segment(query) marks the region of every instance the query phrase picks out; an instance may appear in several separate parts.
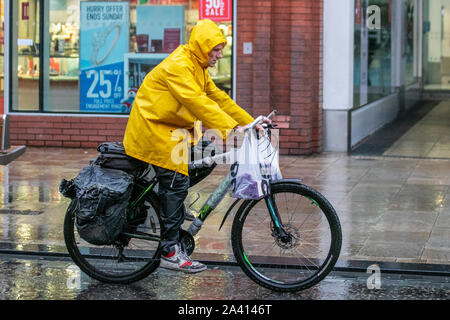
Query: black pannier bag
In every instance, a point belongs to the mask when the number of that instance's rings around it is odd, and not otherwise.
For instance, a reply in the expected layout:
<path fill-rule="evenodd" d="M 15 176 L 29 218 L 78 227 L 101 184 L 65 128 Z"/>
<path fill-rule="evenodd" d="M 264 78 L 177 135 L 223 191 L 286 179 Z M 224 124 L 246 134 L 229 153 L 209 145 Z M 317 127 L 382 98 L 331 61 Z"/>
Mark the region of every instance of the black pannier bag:
<path fill-rule="evenodd" d="M 127 155 L 122 142 L 105 142 L 96 147 L 100 154 L 94 161 L 94 163 L 102 167 L 107 168 L 122 170 L 127 172 L 136 176 L 142 174 L 148 166 L 148 164 L 144 162 Z"/>
<path fill-rule="evenodd" d="M 71 203 L 68 210 L 72 210 L 75 217 L 75 224 L 78 232 L 81 238 L 90 243 L 96 245 L 110 245 L 115 244 L 127 221 L 127 209 L 133 187 L 133 176 L 123 171 L 114 169 L 103 168 L 92 164 L 83 168 L 76 178 L 69 181 L 63 179 L 60 185 L 60 191 L 63 195 L 72 199 Z"/>

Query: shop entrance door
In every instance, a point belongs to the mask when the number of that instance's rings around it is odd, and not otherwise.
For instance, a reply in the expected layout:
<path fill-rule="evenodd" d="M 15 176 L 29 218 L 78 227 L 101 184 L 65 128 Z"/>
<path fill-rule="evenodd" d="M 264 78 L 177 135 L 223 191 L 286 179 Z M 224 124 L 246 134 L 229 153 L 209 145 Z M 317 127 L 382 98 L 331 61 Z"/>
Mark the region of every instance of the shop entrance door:
<path fill-rule="evenodd" d="M 450 0 L 425 0 L 424 3 L 423 57 L 423 70 L 424 90 L 450 91 Z"/>

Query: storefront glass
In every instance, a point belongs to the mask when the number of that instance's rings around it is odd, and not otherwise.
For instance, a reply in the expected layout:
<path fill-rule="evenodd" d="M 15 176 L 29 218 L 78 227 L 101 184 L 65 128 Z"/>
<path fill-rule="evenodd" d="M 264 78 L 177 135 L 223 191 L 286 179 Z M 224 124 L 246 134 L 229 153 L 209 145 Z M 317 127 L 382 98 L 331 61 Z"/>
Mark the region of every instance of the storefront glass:
<path fill-rule="evenodd" d="M 423 33 L 423 73 L 424 89 L 429 90 L 450 90 L 450 1 L 446 0 L 426 0 L 424 3 L 423 24 L 424 28 Z"/>
<path fill-rule="evenodd" d="M 414 32 L 415 12 L 415 0 L 406 0 L 406 27 L 405 25 L 406 32 L 406 45 L 405 49 L 406 63 L 406 72 L 405 76 L 406 80 L 406 85 L 410 85 L 416 81 L 416 77 L 414 69 L 415 58 L 414 54 L 415 50 Z"/>
<path fill-rule="evenodd" d="M 354 106 L 359 107 L 379 99 L 392 93 L 391 76 L 391 0 L 355 0 L 355 22 L 354 55 Z"/>
<path fill-rule="evenodd" d="M 47 44 L 44 59 L 48 75 L 44 80 L 44 90 L 45 102 L 43 106 L 44 111 L 76 112 L 80 109 L 79 78 L 79 55 L 80 3 L 76 0 L 50 0 L 48 14 L 49 23 L 48 38 L 42 41 Z"/>
<path fill-rule="evenodd" d="M 13 35 L 12 48 L 13 52 L 12 57 L 12 77 L 11 81 L 12 95 L 12 104 L 11 109 L 14 111 L 39 111 L 39 102 L 40 54 L 40 8 L 40 1 L 36 0 L 20 0 L 11 2 L 13 6 L 13 20 L 17 23 L 12 23 L 12 29 Z"/>
<path fill-rule="evenodd" d="M 13 111 L 129 114 L 137 90 L 148 72 L 172 52 L 178 45 L 187 43 L 193 27 L 200 17 L 212 18 L 222 30 L 228 41 L 224 51 L 224 57 L 210 73 L 217 86 L 231 95 L 232 41 L 231 0 L 149 0 L 107 1 L 52 0 L 44 1 L 41 10 L 38 4 L 40 0 L 18 2 L 15 10 L 19 16 L 18 30 L 13 31 L 15 38 L 28 40 L 13 48 L 13 55 L 18 72 L 11 80 L 18 82 L 13 91 Z M 28 22 L 22 19 L 22 3 L 27 3 L 34 10 Z M 39 18 L 44 21 L 42 36 L 39 36 Z M 44 43 L 43 51 L 39 53 L 39 43 Z"/>

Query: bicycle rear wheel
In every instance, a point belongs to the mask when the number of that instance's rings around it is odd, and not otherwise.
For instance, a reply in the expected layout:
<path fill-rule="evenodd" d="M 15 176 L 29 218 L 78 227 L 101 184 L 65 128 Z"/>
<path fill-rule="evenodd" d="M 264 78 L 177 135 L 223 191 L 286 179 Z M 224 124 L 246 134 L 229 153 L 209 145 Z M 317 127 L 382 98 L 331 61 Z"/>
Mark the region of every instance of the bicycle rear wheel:
<path fill-rule="evenodd" d="M 69 205 L 64 222 L 64 235 L 66 246 L 71 257 L 81 270 L 91 277 L 103 282 L 118 283 L 131 283 L 143 279 L 151 273 L 159 266 L 160 260 L 159 240 L 161 236 L 161 230 L 159 216 L 157 213 L 159 209 L 159 204 L 156 197 L 148 194 L 144 200 L 147 209 L 147 215 L 144 221 L 137 226 L 129 226 L 125 229 L 131 230 L 127 236 L 121 235 L 122 241 L 118 244 L 101 246 L 93 245 L 85 241 L 79 236 L 75 223 L 75 217 L 72 208 L 73 202 Z M 154 240 L 148 240 L 149 237 L 154 238 Z"/>
<path fill-rule="evenodd" d="M 283 230 L 289 235 L 288 239 L 280 237 L 276 231 L 264 199 L 258 200 L 245 201 L 237 212 L 232 225 L 232 245 L 235 257 L 244 272 L 253 280 L 260 285 L 269 289 L 282 292 L 303 290 L 312 286 L 319 282 L 332 270 L 339 256 L 342 239 L 341 229 L 339 220 L 332 206 L 323 195 L 310 187 L 297 183 L 283 181 L 271 185 L 271 191 L 281 219 Z"/>

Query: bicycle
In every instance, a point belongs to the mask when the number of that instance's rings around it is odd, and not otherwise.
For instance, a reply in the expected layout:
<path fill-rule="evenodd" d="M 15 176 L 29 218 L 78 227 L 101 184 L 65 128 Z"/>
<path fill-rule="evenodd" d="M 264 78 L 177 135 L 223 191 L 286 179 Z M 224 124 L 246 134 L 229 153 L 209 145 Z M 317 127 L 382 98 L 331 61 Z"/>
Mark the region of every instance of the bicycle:
<path fill-rule="evenodd" d="M 270 183 L 270 195 L 258 200 L 243 200 L 236 212 L 231 229 L 232 248 L 236 261 L 246 275 L 258 284 L 271 290 L 283 292 L 303 290 L 314 286 L 330 273 L 336 263 L 341 249 L 342 233 L 338 217 L 333 207 L 326 198 L 317 191 L 305 185 L 299 179 L 282 179 Z M 102 282 L 121 283 L 127 284 L 143 279 L 159 267 L 161 252 L 159 242 L 163 231 L 159 216 L 160 205 L 157 194 L 154 189 L 158 183 L 156 176 L 148 182 L 144 174 L 136 178 L 133 195 L 129 205 L 127 225 L 115 245 L 105 246 L 93 246 L 80 238 L 74 225 L 75 218 L 70 204 L 64 220 L 64 237 L 69 254 L 73 260 L 87 275 Z M 192 222 L 187 230 L 181 230 L 180 241 L 184 251 L 191 255 L 195 248 L 194 236 L 198 233 L 207 218 L 229 191 L 231 183 L 230 172 L 210 196 L 200 209 L 198 217 Z M 199 166 L 224 157 L 224 153 L 192 162 L 192 166 Z M 241 199 L 236 199 L 225 214 L 219 229 L 223 226 L 225 221 Z M 251 129 L 264 118 L 260 116 L 247 129 Z M 265 126 L 268 133 L 273 126 Z M 272 112 L 268 117 L 276 113 Z"/>

